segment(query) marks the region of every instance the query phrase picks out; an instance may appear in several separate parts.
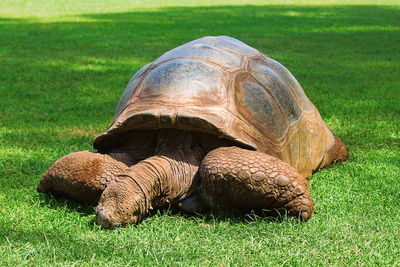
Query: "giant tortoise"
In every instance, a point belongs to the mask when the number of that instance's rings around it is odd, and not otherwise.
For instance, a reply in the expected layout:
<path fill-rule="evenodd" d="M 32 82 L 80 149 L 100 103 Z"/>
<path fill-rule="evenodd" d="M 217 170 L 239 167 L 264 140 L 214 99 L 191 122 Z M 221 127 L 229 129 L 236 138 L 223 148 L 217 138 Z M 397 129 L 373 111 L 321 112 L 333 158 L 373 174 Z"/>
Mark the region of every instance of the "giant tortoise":
<path fill-rule="evenodd" d="M 95 138 L 94 147 L 98 152 L 85 151 L 72 153 L 57 160 L 44 174 L 38 187 L 38 191 L 56 196 L 61 196 L 83 203 L 96 205 L 97 223 L 106 228 L 140 222 L 154 208 L 158 208 L 171 204 L 189 212 L 201 212 L 209 210 L 235 210 L 243 212 L 265 209 L 273 210 L 280 209 L 285 210 L 287 215 L 307 221 L 313 213 L 313 204 L 307 179 L 314 171 L 347 159 L 347 149 L 338 137 L 334 136 L 293 75 L 281 64 L 242 42 L 229 36 L 200 38 L 173 49 L 139 70 L 129 82 L 117 106 L 114 120 L 107 131 Z"/>

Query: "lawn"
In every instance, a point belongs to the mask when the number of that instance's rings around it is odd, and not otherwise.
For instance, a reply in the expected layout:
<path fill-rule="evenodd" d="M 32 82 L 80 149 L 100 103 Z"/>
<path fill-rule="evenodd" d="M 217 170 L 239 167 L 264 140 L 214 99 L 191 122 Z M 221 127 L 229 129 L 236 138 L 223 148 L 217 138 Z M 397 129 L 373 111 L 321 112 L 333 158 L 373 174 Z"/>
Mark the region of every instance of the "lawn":
<path fill-rule="evenodd" d="M 94 266 L 141 266 L 190 265 L 234 266 L 297 265 L 301 266 L 344 265 L 400 265 L 400 3 L 396 1 L 319 1 L 269 1 L 267 5 L 261 1 L 160 1 L 52 0 L 18 1 L 2 0 L 0 6 L 0 265 L 58 266 L 63 265 Z M 206 35 L 229 35 L 245 42 L 284 64 L 294 74 L 329 126 L 348 146 L 350 153 L 348 162 L 325 169 L 315 174 L 310 181 L 316 211 L 309 222 L 299 223 L 291 219 L 276 222 L 253 215 L 242 218 L 219 214 L 191 217 L 160 211 L 139 225 L 109 231 L 101 230 L 95 223 L 94 209 L 38 194 L 35 189 L 42 174 L 57 158 L 73 151 L 90 149 L 94 137 L 106 129 L 112 118 L 116 103 L 133 73 L 168 50 L 186 42 Z"/>

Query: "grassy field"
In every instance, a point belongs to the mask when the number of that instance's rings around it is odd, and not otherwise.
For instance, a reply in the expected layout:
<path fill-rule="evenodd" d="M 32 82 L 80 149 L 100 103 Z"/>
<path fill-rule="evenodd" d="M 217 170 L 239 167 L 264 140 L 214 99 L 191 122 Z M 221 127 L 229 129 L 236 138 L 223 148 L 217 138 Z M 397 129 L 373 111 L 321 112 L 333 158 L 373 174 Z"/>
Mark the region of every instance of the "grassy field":
<path fill-rule="evenodd" d="M 272 1 L 266 4 L 261 1 L 150 1 L 90 1 L 2 0 L 0 7 L 0 265 L 56 266 L 61 265 L 93 266 L 142 265 L 154 266 L 177 265 L 247 266 L 284 265 L 308 266 L 335 265 L 400 265 L 400 3 L 395 1 L 319 1 Z M 310 221 L 303 224 L 286 218 L 283 222 L 269 221 L 256 216 L 241 218 L 217 214 L 189 217 L 162 210 L 139 225 L 108 231 L 101 230 L 95 223 L 94 209 L 40 195 L 35 190 L 42 173 L 59 157 L 73 151 L 90 149 L 93 138 L 106 129 L 112 118 L 116 103 L 131 75 L 143 65 L 155 59 L 164 52 L 180 44 L 205 35 L 229 35 L 244 41 L 287 66 L 297 78 L 328 124 L 350 149 L 350 160 L 344 164 L 335 166 L 316 173 L 310 181 L 312 195 L 316 204 L 316 212 Z"/>

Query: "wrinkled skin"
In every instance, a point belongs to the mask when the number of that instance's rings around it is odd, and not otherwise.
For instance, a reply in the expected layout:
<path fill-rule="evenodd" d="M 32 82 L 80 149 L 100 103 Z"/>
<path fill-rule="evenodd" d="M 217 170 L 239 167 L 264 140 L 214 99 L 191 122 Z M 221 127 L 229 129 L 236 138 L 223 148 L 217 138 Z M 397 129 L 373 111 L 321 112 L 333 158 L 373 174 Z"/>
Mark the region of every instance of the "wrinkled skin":
<path fill-rule="evenodd" d="M 310 195 L 307 180 L 293 168 L 281 160 L 263 153 L 232 146 L 214 140 L 214 144 L 210 145 L 194 133 L 172 130 L 158 130 L 155 151 L 144 151 L 149 145 L 145 143 L 141 153 L 133 151 L 113 152 L 108 155 L 86 151 L 72 153 L 61 158 L 52 165 L 43 176 L 38 187 L 38 191 L 56 196 L 63 196 L 82 203 L 97 205 L 97 223 L 104 228 L 112 228 L 116 226 L 139 223 L 153 209 L 176 203 L 185 212 L 201 212 L 212 209 L 217 210 L 235 209 L 246 212 L 261 209 L 285 209 L 288 215 L 307 221 L 313 213 L 313 201 Z M 341 161 L 346 159 L 347 151 L 339 139 L 331 154 L 332 161 Z"/>

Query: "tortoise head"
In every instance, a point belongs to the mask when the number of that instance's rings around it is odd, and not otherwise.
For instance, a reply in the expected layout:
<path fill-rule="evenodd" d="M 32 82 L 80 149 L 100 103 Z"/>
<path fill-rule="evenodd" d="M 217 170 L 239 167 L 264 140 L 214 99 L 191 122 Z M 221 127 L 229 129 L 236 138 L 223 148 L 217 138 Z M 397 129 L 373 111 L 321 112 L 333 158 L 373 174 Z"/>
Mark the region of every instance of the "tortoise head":
<path fill-rule="evenodd" d="M 96 209 L 97 219 L 97 223 L 104 228 L 114 228 L 118 226 L 130 224 L 135 224 L 141 221 L 142 217 L 141 214 L 144 214 L 146 209 L 146 197 L 132 178 L 125 176 L 119 177 L 115 181 L 108 185 L 106 189 L 101 196 L 100 201 Z"/>

